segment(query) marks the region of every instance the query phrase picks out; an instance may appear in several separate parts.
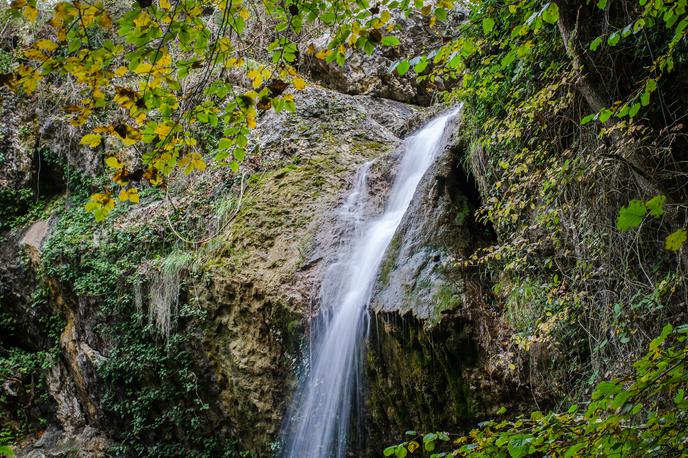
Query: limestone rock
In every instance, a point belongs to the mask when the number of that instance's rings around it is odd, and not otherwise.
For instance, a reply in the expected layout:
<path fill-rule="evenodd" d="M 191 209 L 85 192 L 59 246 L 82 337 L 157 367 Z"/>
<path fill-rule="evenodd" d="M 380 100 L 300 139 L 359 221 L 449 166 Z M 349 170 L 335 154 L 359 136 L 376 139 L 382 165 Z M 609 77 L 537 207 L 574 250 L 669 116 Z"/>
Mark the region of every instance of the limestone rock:
<path fill-rule="evenodd" d="M 311 56 L 307 56 L 306 48 L 311 45 L 318 49 L 325 49 L 330 38 L 327 33 L 303 45 L 301 55 L 305 55 L 304 67 L 310 74 L 312 78 L 329 88 L 348 94 L 365 94 L 425 106 L 430 105 L 433 89 L 444 86 L 443 81 L 432 81 L 418 82 L 412 71 L 402 77 L 392 71 L 393 65 L 399 60 L 427 54 L 438 48 L 444 39 L 454 37 L 456 28 L 466 17 L 466 11 L 460 8 L 449 11 L 447 21 L 443 23 L 438 22 L 433 28 L 429 24 L 430 18 L 415 12 L 408 17 L 397 15 L 392 18 L 391 23 L 399 27 L 403 32 L 400 37 L 400 45 L 393 47 L 378 46 L 372 54 L 368 55 L 360 51 L 349 51 L 344 66 L 340 67 L 334 61 L 329 63 Z"/>

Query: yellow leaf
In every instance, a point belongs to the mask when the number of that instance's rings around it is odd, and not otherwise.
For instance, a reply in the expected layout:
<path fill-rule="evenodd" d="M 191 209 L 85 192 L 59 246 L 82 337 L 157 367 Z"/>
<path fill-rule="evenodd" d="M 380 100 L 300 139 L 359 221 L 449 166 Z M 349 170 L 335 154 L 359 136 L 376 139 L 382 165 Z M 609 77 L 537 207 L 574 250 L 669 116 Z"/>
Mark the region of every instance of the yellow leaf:
<path fill-rule="evenodd" d="M 201 159 L 195 159 L 193 162 L 194 168 L 195 168 L 200 171 L 204 171 L 206 168 L 206 163 Z"/>
<path fill-rule="evenodd" d="M 165 139 L 172 129 L 172 128 L 164 124 L 158 124 L 158 125 L 154 131 L 161 139 Z"/>
<path fill-rule="evenodd" d="M 30 48 L 25 51 L 24 52 L 25 57 L 29 59 L 40 61 L 44 61 L 48 59 L 49 58 L 45 54 L 38 50 L 33 48 Z"/>
<path fill-rule="evenodd" d="M 145 10 L 141 10 L 141 11 L 137 18 L 133 21 L 136 26 L 139 27 L 144 27 L 149 24 L 151 23 L 151 19 L 147 12 Z"/>
<path fill-rule="evenodd" d="M 123 66 L 121 66 L 115 70 L 114 73 L 116 76 L 120 77 L 124 76 L 127 72 L 127 68 Z"/>
<path fill-rule="evenodd" d="M 106 158 L 105 162 L 108 167 L 116 169 L 119 169 L 123 168 L 123 164 L 120 163 L 116 157 L 112 156 L 107 158 Z"/>
<path fill-rule="evenodd" d="M 95 148 L 100 145 L 101 141 L 101 136 L 96 134 L 87 134 L 80 140 L 80 144 L 85 145 L 87 145 L 93 148 Z"/>
<path fill-rule="evenodd" d="M 239 17 L 240 15 L 245 20 L 249 18 L 249 12 L 246 8 L 242 8 L 239 13 Z"/>
<path fill-rule="evenodd" d="M 108 15 L 101 12 L 98 15 L 98 19 L 101 26 L 107 29 L 111 28 L 113 24 L 112 25 L 112 20 L 109 15 Z"/>
<path fill-rule="evenodd" d="M 293 84 L 296 89 L 300 91 L 301 90 L 303 90 L 306 86 L 306 84 L 304 80 L 300 78 L 296 78 L 293 80 Z"/>
<path fill-rule="evenodd" d="M 256 89 L 261 86 L 261 85 L 263 82 L 263 78 L 261 75 L 257 75 L 253 80 L 252 84 L 254 89 Z"/>
<path fill-rule="evenodd" d="M 49 51 L 55 50 L 58 46 L 54 41 L 46 39 L 39 39 L 35 44 L 35 46 L 39 49 Z"/>
<path fill-rule="evenodd" d="M 139 203 L 139 197 L 138 190 L 135 188 L 131 188 L 128 190 L 129 200 L 132 203 Z"/>
<path fill-rule="evenodd" d="M 143 62 L 141 63 L 140 63 L 135 67 L 134 72 L 140 74 L 145 74 L 150 72 L 152 68 L 153 68 L 151 64 Z"/>
<path fill-rule="evenodd" d="M 256 128 L 257 123 L 256 122 L 255 116 L 248 115 L 246 118 L 247 123 L 248 127 L 252 129 Z"/>
<path fill-rule="evenodd" d="M 171 8 L 171 4 L 169 0 L 160 0 L 160 7 L 165 10 L 170 10 Z"/>
<path fill-rule="evenodd" d="M 222 37 L 218 42 L 221 51 L 223 52 L 227 52 L 231 50 L 232 48 L 232 44 L 231 40 L 227 37 Z"/>
<path fill-rule="evenodd" d="M 28 5 L 24 8 L 23 13 L 24 17 L 30 22 L 34 22 L 37 18 L 38 14 L 38 11 L 34 6 Z"/>
<path fill-rule="evenodd" d="M 328 57 L 332 54 L 332 50 L 330 49 L 325 49 L 318 51 L 316 54 L 316 58 L 322 60 Z"/>
<path fill-rule="evenodd" d="M 129 200 L 129 194 L 126 189 L 122 189 L 119 194 L 119 198 L 121 201 L 125 201 Z"/>

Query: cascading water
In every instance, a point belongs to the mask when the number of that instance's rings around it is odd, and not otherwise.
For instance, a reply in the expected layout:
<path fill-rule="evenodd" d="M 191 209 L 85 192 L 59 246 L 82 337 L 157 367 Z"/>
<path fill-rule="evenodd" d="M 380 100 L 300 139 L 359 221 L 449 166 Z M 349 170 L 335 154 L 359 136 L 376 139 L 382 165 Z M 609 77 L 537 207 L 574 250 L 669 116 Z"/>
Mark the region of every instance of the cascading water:
<path fill-rule="evenodd" d="M 342 458 L 346 454 L 347 437 L 353 407 L 361 396 L 360 359 L 366 335 L 367 307 L 378 271 L 386 250 L 412 199 L 418 184 L 444 145 L 446 128 L 458 113 L 457 109 L 436 118 L 406 140 L 402 146 L 403 156 L 383 214 L 367 223 L 363 218 L 366 201 L 366 179 L 371 163 L 365 164 L 359 171 L 352 191 L 341 208 L 340 215 L 351 226 L 353 237 L 340 248 L 337 261 L 330 265 L 321 285 L 320 294 L 321 311 L 311 345 L 310 370 L 295 397 L 284 428 L 285 446 L 283 454 L 284 458 Z"/>

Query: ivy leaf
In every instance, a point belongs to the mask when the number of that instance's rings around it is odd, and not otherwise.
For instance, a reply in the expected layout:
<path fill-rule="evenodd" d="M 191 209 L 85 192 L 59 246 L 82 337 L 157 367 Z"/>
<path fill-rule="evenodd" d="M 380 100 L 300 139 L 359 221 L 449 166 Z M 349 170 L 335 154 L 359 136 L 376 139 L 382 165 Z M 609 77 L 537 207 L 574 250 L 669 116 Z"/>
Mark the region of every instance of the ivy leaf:
<path fill-rule="evenodd" d="M 611 117 L 613 113 L 609 108 L 605 108 L 599 113 L 599 117 L 598 118 L 600 122 L 604 123 Z"/>
<path fill-rule="evenodd" d="M 665 242 L 665 249 L 671 251 L 675 252 L 680 250 L 685 243 L 688 237 L 688 233 L 683 229 L 679 229 L 666 237 Z"/>
<path fill-rule="evenodd" d="M 628 206 L 620 209 L 616 224 L 618 230 L 625 231 L 638 227 L 642 222 L 647 211 L 645 204 L 641 201 L 633 199 L 635 200 L 630 201 Z"/>

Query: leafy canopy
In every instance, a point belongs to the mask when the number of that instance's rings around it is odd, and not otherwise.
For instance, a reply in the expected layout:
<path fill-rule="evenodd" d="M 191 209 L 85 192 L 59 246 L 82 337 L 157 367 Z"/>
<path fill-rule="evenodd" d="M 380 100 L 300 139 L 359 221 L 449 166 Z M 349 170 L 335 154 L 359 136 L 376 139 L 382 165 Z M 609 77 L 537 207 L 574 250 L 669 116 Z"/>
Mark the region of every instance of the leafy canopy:
<path fill-rule="evenodd" d="M 74 126 L 82 126 L 85 131 L 80 143 L 103 153 L 112 179 L 112 185 L 91 196 L 86 208 L 99 220 L 105 218 L 118 201 L 139 202 L 137 187 L 141 182 L 164 187 L 170 174 L 178 170 L 187 174 L 205 171 L 210 156 L 216 165 L 226 165 L 236 172 L 247 154 L 251 130 L 256 128 L 259 113 L 269 111 L 295 110 L 294 91 L 304 90 L 307 82 L 297 73 L 301 58 L 298 42 L 317 33 L 330 32 L 330 41 L 322 50 L 310 45 L 306 52 L 322 60 L 342 65 L 352 49 L 372 53 L 377 45 L 396 46 L 400 40 L 393 34 L 392 11 L 421 7 L 425 15 L 435 10 L 438 16 L 446 17 L 446 8 L 452 8 L 451 0 L 442 0 L 429 7 L 420 2 L 387 0 L 371 5 L 365 0 L 296 0 L 251 2 L 246 0 L 139 0 L 124 8 L 116 2 L 71 0 L 56 3 L 51 11 L 39 11 L 36 0 L 14 0 L 11 8 L 28 22 L 40 22 L 41 33 L 23 53 L 11 76 L 4 75 L 1 81 L 20 91 L 32 95 L 41 85 L 48 86 L 72 82 L 79 90 L 78 99 L 62 107 Z M 196 132 L 204 128 L 221 130 L 222 135 L 211 157 L 201 146 Z M 135 163 L 140 162 L 143 166 L 126 166 L 122 158 L 133 153 Z M 255 48 L 263 39 L 269 42 L 265 50 Z"/>

